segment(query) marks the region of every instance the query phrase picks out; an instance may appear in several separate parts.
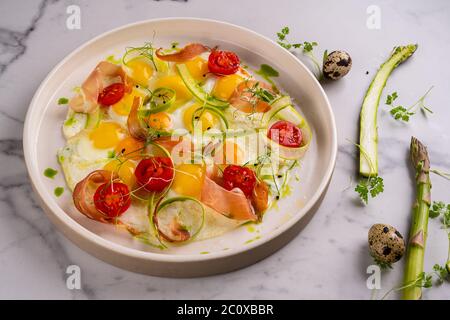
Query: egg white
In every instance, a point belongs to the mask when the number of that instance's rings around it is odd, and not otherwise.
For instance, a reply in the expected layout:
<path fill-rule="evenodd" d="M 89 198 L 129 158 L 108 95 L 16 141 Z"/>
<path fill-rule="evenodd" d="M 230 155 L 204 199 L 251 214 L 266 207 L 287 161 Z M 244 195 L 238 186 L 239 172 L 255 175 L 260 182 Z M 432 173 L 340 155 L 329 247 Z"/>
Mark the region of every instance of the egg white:
<path fill-rule="evenodd" d="M 76 184 L 83 179 L 90 173 L 95 170 L 101 169 L 109 160 L 114 148 L 102 149 L 95 148 L 92 142 L 89 138 L 89 134 L 90 130 L 83 130 L 67 140 L 66 145 L 58 151 L 57 155 L 65 176 L 67 184 L 72 191 Z"/>

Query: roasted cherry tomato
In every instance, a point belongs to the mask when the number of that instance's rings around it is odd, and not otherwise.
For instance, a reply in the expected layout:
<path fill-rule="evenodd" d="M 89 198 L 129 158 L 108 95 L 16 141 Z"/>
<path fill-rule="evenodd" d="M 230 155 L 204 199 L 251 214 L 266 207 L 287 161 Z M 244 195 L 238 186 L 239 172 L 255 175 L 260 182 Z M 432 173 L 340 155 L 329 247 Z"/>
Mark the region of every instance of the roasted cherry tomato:
<path fill-rule="evenodd" d="M 140 161 L 135 170 L 135 175 L 138 183 L 142 186 L 148 191 L 153 192 L 159 192 L 164 190 L 170 183 L 174 177 L 174 173 L 172 160 L 168 157 L 150 157 L 152 158 L 147 158 Z"/>
<path fill-rule="evenodd" d="M 302 142 L 303 138 L 301 130 L 292 123 L 288 121 L 278 121 L 272 125 L 269 130 L 267 137 L 283 146 L 293 148 L 300 147 Z"/>
<path fill-rule="evenodd" d="M 98 101 L 101 105 L 108 106 L 112 105 L 120 101 L 124 95 L 125 91 L 125 87 L 124 84 L 120 83 L 115 83 L 108 86 L 102 90 L 98 97 Z"/>
<path fill-rule="evenodd" d="M 256 184 L 256 177 L 254 172 L 249 168 L 241 166 L 235 165 L 230 165 L 225 168 L 223 175 L 223 187 L 228 190 L 233 190 L 231 189 L 237 188 L 241 189 L 247 198 L 251 196 Z"/>
<path fill-rule="evenodd" d="M 217 50 L 213 50 L 209 55 L 208 64 L 209 71 L 216 74 L 224 75 L 228 75 L 233 74 L 237 72 L 239 68 L 240 62 L 239 58 L 234 52 Z"/>
<path fill-rule="evenodd" d="M 127 185 L 122 183 L 116 182 L 108 182 L 99 186 L 96 191 L 94 195 L 94 202 L 96 209 L 110 217 L 118 217 L 128 209 L 131 203 L 131 199 L 129 190 Z"/>

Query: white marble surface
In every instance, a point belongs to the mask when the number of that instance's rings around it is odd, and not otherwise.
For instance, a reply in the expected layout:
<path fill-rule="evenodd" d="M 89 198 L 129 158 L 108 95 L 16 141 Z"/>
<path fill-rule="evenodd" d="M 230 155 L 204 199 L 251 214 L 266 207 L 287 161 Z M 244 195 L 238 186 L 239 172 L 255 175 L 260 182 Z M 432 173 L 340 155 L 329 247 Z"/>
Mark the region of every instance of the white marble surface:
<path fill-rule="evenodd" d="M 428 144 L 432 165 L 450 171 L 449 97 L 450 3 L 446 1 L 302 1 L 258 0 L 118 1 L 63 1 L 1 0 L 0 6 L 0 298 L 104 299 L 109 298 L 163 299 L 176 298 L 224 299 L 235 298 L 263 299 L 306 298 L 370 299 L 370 291 L 366 287 L 366 268 L 371 262 L 367 252 L 367 230 L 373 223 L 382 222 L 396 226 L 403 234 L 407 234 L 413 191 L 407 154 L 410 136 L 415 135 Z M 113 28 L 134 21 L 167 16 L 189 16 L 213 18 L 242 25 L 272 38 L 282 26 L 290 26 L 293 39 L 318 41 L 321 49 L 345 49 L 353 56 L 353 69 L 346 79 L 324 86 L 334 109 L 338 128 L 339 154 L 336 170 L 327 195 L 319 211 L 303 232 L 287 246 L 272 256 L 248 268 L 224 275 L 195 279 L 170 279 L 150 277 L 121 270 L 100 261 L 81 250 L 56 231 L 39 207 L 31 189 L 24 164 L 21 139 L 24 119 L 28 105 L 37 87 L 53 66 L 76 47 L 94 36 Z M 431 86 L 436 86 L 427 100 L 435 113 L 427 118 L 419 114 L 407 125 L 394 122 L 382 105 L 379 115 L 380 137 L 380 170 L 385 182 L 385 192 L 367 206 L 361 205 L 350 185 L 356 176 L 356 152 L 346 139 L 357 141 L 359 110 L 362 98 L 374 72 L 393 46 L 416 41 L 420 46 L 414 57 L 391 76 L 385 93 L 398 90 L 401 102 L 412 103 Z M 446 237 L 436 221 L 432 221 L 426 255 L 426 269 L 445 260 L 447 252 Z M 65 268 L 72 264 L 80 265 L 82 275 L 82 290 L 67 290 Z M 66 25 L 66 7 L 77 3 L 81 8 L 81 30 L 67 30 Z M 381 7 L 381 30 L 369 30 L 366 26 L 366 9 L 371 3 Z M 433 198 L 450 202 L 448 182 L 433 175 Z M 403 266 L 401 262 L 383 277 L 383 291 L 400 282 Z M 424 299 L 450 298 L 449 285 L 424 292 Z"/>

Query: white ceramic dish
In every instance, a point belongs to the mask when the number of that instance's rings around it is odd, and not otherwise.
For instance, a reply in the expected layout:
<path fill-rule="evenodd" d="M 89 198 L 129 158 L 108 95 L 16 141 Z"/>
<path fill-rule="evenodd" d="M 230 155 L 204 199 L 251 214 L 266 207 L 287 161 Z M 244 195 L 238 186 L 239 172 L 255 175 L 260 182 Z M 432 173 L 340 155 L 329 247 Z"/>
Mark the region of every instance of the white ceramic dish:
<path fill-rule="evenodd" d="M 319 205 L 330 181 L 336 160 L 337 144 L 334 116 L 324 91 L 309 70 L 295 57 L 272 41 L 250 30 L 231 24 L 210 20 L 186 18 L 168 18 L 135 23 L 111 31 L 92 40 L 77 49 L 53 69 L 38 89 L 29 107 L 24 127 L 24 151 L 27 168 L 34 188 L 48 217 L 66 236 L 83 249 L 103 260 L 123 268 L 152 275 L 179 277 L 201 276 L 230 271 L 253 263 L 271 254 L 289 241 L 309 220 Z M 159 46 L 168 46 L 173 40 L 182 43 L 197 41 L 211 46 L 218 45 L 225 49 L 235 51 L 245 63 L 255 67 L 266 62 L 280 71 L 279 84 L 300 106 L 313 131 L 313 142 L 302 163 L 300 173 L 300 183 L 293 183 L 291 195 L 281 201 L 278 209 L 272 209 L 266 213 L 264 221 L 251 230 L 245 226 L 217 238 L 196 242 L 164 251 L 151 248 L 133 239 L 127 233 L 116 230 L 114 226 L 102 224 L 89 219 L 77 212 L 73 205 L 70 192 L 66 191 L 61 198 L 54 197 L 53 191 L 56 186 L 65 186 L 62 171 L 53 179 L 46 178 L 42 172 L 48 167 L 59 168 L 56 159 L 56 150 L 65 144 L 60 130 L 67 109 L 56 104 L 58 97 L 71 95 L 71 88 L 80 83 L 98 61 L 112 54 L 120 55 L 127 46 L 138 45 L 151 40 L 155 32 L 154 42 Z"/>

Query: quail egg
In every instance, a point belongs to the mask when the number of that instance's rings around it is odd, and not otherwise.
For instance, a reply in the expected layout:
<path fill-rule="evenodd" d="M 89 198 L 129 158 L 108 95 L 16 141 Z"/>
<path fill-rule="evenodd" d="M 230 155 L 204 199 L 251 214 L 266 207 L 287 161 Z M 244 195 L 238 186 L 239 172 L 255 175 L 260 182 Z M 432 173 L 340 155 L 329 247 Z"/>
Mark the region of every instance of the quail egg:
<path fill-rule="evenodd" d="M 343 77 L 350 71 L 352 64 L 352 60 L 350 56 L 347 52 L 343 51 L 333 51 L 327 56 L 323 63 L 323 73 L 326 78 L 333 80 L 337 80 Z"/>
<path fill-rule="evenodd" d="M 401 259 L 405 251 L 405 242 L 402 235 L 392 226 L 385 224 L 375 224 L 369 229 L 368 236 L 369 250 L 371 254 L 377 262 L 389 264 L 394 263 Z"/>

